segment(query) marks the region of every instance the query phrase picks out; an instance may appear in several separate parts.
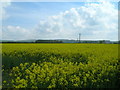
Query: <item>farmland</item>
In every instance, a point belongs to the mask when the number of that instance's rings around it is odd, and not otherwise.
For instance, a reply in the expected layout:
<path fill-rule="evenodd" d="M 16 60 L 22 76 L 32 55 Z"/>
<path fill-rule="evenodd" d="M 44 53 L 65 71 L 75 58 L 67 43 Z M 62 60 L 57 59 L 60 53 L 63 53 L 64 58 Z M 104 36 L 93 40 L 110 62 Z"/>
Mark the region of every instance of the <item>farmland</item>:
<path fill-rule="evenodd" d="M 119 87 L 119 67 L 118 48 L 118 44 L 77 44 L 73 43 L 75 44 L 2 44 L 2 65 L 3 79 L 3 83 L 2 81 L 3 88 L 10 88 L 8 87 L 17 88 L 114 88 Z"/>

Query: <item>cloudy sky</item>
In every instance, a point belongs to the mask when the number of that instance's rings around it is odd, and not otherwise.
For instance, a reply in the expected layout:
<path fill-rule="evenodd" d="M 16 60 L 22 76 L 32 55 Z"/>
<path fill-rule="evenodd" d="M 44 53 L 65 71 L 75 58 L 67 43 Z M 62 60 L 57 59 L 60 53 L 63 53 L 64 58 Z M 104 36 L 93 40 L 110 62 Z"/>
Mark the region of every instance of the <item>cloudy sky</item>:
<path fill-rule="evenodd" d="M 20 2 L 10 2 L 12 3 L 7 3 L 3 4 L 2 9 L 2 39 L 5 40 L 15 40 L 34 39 L 76 39 L 78 38 L 78 34 L 81 33 L 81 39 L 86 40 L 104 40 L 102 39 L 109 40 L 118 40 L 118 3 L 108 2 L 68 2 Z"/>

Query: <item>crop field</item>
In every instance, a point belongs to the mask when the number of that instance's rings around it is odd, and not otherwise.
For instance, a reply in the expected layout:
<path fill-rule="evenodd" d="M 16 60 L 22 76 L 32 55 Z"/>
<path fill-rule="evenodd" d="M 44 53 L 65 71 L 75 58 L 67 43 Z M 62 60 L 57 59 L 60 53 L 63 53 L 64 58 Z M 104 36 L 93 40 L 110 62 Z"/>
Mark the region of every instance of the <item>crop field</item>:
<path fill-rule="evenodd" d="M 73 43 L 75 44 L 2 44 L 2 72 L 3 76 L 2 81 L 2 87 L 5 88 L 119 88 L 120 83 L 119 82 L 120 78 L 119 77 L 119 67 L 120 69 L 119 63 L 118 65 L 120 59 L 118 57 L 118 44 L 77 44 Z"/>

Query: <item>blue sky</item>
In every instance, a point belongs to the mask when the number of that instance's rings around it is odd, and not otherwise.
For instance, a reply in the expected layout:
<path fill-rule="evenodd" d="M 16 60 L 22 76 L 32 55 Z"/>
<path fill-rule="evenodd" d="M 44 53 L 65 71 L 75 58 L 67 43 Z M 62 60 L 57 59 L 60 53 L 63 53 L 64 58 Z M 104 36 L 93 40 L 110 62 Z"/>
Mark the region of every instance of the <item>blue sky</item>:
<path fill-rule="evenodd" d="M 82 2 L 12 2 L 7 6 L 3 8 L 4 13 L 3 16 L 4 16 L 3 23 L 3 35 L 2 39 L 18 40 L 29 39 L 77 39 L 78 33 L 82 33 L 82 39 L 103 40 L 103 39 L 112 40 L 117 40 L 118 31 L 117 29 L 118 27 L 117 22 L 118 18 L 117 16 L 118 14 L 117 3 L 106 2 L 98 3 L 94 2 L 90 3 Z"/>
<path fill-rule="evenodd" d="M 74 3 L 68 2 L 70 3 L 60 2 L 61 3 L 55 2 L 12 2 L 10 7 L 8 8 L 6 8 L 7 15 L 8 13 L 10 17 L 10 18 L 4 20 L 3 23 L 5 26 L 9 25 L 18 26 L 18 25 L 23 27 L 30 28 L 35 26 L 37 22 L 38 24 L 40 20 L 43 20 L 50 16 L 60 14 L 58 13 L 63 12 L 70 9 L 74 7 L 76 8 L 80 6 L 84 5 L 84 1 L 83 3 L 78 2 L 80 3 Z"/>

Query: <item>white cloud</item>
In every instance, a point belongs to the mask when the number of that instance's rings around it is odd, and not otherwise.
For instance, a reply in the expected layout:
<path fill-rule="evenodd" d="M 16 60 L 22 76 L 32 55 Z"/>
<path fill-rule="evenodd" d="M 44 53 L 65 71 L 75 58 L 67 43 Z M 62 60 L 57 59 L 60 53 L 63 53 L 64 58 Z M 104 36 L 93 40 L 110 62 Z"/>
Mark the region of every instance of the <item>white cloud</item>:
<path fill-rule="evenodd" d="M 84 6 L 79 7 L 81 8 L 71 8 L 70 10 L 63 12 L 58 15 L 49 17 L 46 21 L 40 21 L 40 23 L 37 28 L 38 29 L 35 29 L 37 33 L 40 38 L 55 38 L 53 37 L 59 38 L 63 38 L 76 39 L 78 34 L 78 33 L 82 33 L 82 39 L 109 39 L 114 40 L 118 38 L 118 22 L 117 24 L 118 16 L 118 11 L 113 4 L 112 4 L 108 2 L 103 2 L 99 4 L 91 3 L 93 4 L 87 4 Z M 113 36 L 110 36 L 111 35 Z"/>
<path fill-rule="evenodd" d="M 0 9 L 1 7 L 0 12 L 0 20 L 2 20 L 8 18 L 9 16 L 6 12 L 5 8 L 9 7 L 11 4 L 11 0 L 6 0 L 6 2 L 0 2 Z"/>
<path fill-rule="evenodd" d="M 7 26 L 9 27 L 4 28 L 3 33 L 3 39 L 10 39 L 8 38 L 15 39 L 29 39 L 33 38 L 46 39 L 65 38 L 70 39 L 77 39 L 78 33 L 81 33 L 82 35 L 82 39 L 106 39 L 117 40 L 118 38 L 118 21 L 117 23 L 118 17 L 118 11 L 112 3 L 107 2 L 103 2 L 101 3 L 94 3 L 90 4 L 86 3 L 85 6 L 81 6 L 78 8 L 71 8 L 71 9 L 61 13 L 57 15 L 48 17 L 46 20 L 42 21 L 40 21 L 39 25 L 35 28 L 31 30 L 29 30 L 19 27 Z"/>
<path fill-rule="evenodd" d="M 32 36 L 32 33 L 28 30 L 24 28 L 22 28 L 19 26 L 6 26 L 8 27 L 3 27 L 2 31 L 3 29 L 2 35 L 2 39 L 7 39 L 12 40 L 10 39 L 15 40 L 20 40 L 29 39 L 35 36 Z M 33 31 L 32 30 L 32 32 L 33 32 Z"/>
<path fill-rule="evenodd" d="M 6 8 L 11 5 L 11 0 L 6 0 L 6 2 L 4 2 L 0 1 L 0 39 L 2 39 L 2 20 L 3 20 L 9 17 L 10 16 L 6 13 L 5 8 Z"/>

